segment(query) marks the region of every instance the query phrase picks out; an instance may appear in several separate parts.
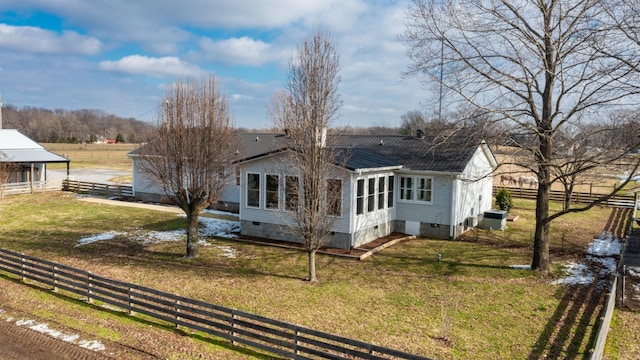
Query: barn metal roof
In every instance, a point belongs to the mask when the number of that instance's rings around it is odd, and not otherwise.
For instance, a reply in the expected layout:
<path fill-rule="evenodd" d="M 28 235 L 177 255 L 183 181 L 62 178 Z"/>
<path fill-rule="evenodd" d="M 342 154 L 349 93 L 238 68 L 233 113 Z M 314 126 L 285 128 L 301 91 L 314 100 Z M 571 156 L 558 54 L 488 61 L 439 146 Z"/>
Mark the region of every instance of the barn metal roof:
<path fill-rule="evenodd" d="M 0 161 L 6 161 L 20 163 L 41 163 L 64 162 L 69 162 L 69 160 L 63 157 L 50 152 L 40 145 L 15 129 L 0 129 Z"/>

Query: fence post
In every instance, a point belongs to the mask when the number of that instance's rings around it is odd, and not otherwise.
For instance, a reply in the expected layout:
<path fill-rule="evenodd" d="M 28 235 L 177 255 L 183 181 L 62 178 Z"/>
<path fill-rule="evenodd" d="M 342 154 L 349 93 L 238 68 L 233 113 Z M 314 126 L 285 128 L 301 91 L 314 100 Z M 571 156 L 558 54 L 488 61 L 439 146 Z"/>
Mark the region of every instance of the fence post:
<path fill-rule="evenodd" d="M 22 282 L 26 282 L 25 272 L 25 268 L 26 260 L 23 253 L 21 253 L 21 274 Z"/>
<path fill-rule="evenodd" d="M 234 328 L 236 327 L 236 322 L 235 324 L 236 317 L 236 313 L 235 309 L 232 309 L 231 312 L 231 327 Z M 235 339 L 236 335 L 236 332 L 232 330 L 231 335 L 231 343 L 232 345 L 236 345 Z"/>
<path fill-rule="evenodd" d="M 621 303 L 621 307 L 624 307 L 624 301 L 626 294 L 626 270 L 627 266 L 625 265 L 623 266 L 622 283 L 622 290 Z"/>
<path fill-rule="evenodd" d="M 52 274 L 53 289 L 52 290 L 53 292 L 57 292 L 58 291 L 57 282 L 57 266 L 53 265 Z"/>
<path fill-rule="evenodd" d="M 128 288 L 127 297 L 128 295 L 128 308 L 127 308 L 129 315 L 133 315 L 134 313 L 132 309 L 132 290 L 130 285 Z"/>
<path fill-rule="evenodd" d="M 91 287 L 92 289 L 92 276 L 91 272 L 88 272 L 87 277 L 87 302 L 89 303 L 93 303 L 92 294 Z"/>
<path fill-rule="evenodd" d="M 174 303 L 175 317 L 176 322 L 175 323 L 175 327 L 178 328 L 179 326 L 178 321 L 179 323 L 179 316 L 180 308 L 179 310 L 180 301 L 176 299 Z"/>
<path fill-rule="evenodd" d="M 297 356 L 300 352 L 298 348 L 300 343 L 298 337 L 299 339 L 299 335 L 300 335 L 298 327 L 296 325 L 294 332 L 295 330 L 294 337 L 294 352 Z"/>

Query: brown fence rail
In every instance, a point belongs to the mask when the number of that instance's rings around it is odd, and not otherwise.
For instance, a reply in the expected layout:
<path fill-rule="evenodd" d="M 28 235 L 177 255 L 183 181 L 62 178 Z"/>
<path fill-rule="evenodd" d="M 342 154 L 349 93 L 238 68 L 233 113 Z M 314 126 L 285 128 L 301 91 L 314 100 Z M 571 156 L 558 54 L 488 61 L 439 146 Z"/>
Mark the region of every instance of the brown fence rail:
<path fill-rule="evenodd" d="M 131 314 L 138 313 L 225 339 L 235 344 L 242 344 L 288 358 L 295 359 L 428 359 L 428 358 L 295 325 L 249 313 L 179 296 L 161 291 L 133 284 L 113 280 L 71 267 L 40 259 L 0 248 L 0 270 L 19 276 L 23 281 L 29 279 L 51 287 L 55 291 L 63 290 L 86 298 L 88 302 L 98 301 L 127 310 Z"/>
<path fill-rule="evenodd" d="M 133 189 L 131 185 L 120 185 L 86 182 L 65 179 L 62 183 L 62 191 L 69 191 L 84 194 L 96 195 L 108 197 L 114 196 L 121 197 L 134 197 Z"/>
<path fill-rule="evenodd" d="M 536 199 L 537 195 L 537 189 L 533 188 L 526 188 L 503 186 L 493 186 L 493 195 L 502 188 L 506 188 L 511 194 L 514 197 L 525 199 Z M 617 207 L 625 207 L 634 208 L 636 199 L 634 195 L 615 195 L 603 203 L 603 205 Z M 603 194 L 579 192 L 573 192 L 571 200 L 572 203 L 589 203 L 600 198 Z M 550 201 L 564 201 L 564 191 L 551 190 L 550 195 Z"/>

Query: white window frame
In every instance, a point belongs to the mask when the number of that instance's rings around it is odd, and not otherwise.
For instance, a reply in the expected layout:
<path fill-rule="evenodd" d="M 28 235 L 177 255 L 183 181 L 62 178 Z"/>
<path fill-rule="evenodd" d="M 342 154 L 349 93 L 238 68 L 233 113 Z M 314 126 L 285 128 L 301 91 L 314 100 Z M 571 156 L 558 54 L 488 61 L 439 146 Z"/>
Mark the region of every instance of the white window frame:
<path fill-rule="evenodd" d="M 283 201 L 284 210 L 288 212 L 295 212 L 300 205 L 300 200 L 301 196 L 300 191 L 301 191 L 300 180 L 299 176 L 295 175 L 285 175 L 284 178 L 284 203 Z M 293 192 L 289 190 L 288 186 L 291 183 L 287 180 L 290 178 L 295 178 L 296 189 L 296 208 L 290 208 L 289 205 L 290 199 L 289 194 L 293 194 Z"/>
<path fill-rule="evenodd" d="M 355 208 L 356 212 L 356 216 L 360 216 L 366 214 L 366 179 L 364 178 L 359 178 L 361 179 L 356 179 L 356 187 L 355 191 L 356 199 L 356 204 Z M 361 180 L 362 182 L 362 194 L 361 196 L 358 192 L 358 185 Z M 359 207 L 361 208 L 359 212 Z"/>
<path fill-rule="evenodd" d="M 261 179 L 262 177 L 260 173 L 247 172 L 246 177 L 247 180 L 246 185 L 245 204 L 247 208 L 259 209 L 261 204 L 262 199 L 261 188 Z M 258 192 L 257 197 L 258 204 L 257 206 L 249 204 L 249 191 L 256 191 Z M 249 176 L 252 175 L 256 175 L 258 180 L 258 185 L 257 189 L 249 189 Z"/>
<path fill-rule="evenodd" d="M 276 174 L 265 174 L 264 179 L 265 177 L 264 205 L 264 209 L 274 211 L 279 211 L 280 207 L 281 201 L 280 202 L 281 196 L 280 175 Z M 276 185 L 277 187 L 275 191 L 275 195 L 277 196 L 277 202 L 275 207 L 269 206 L 269 194 L 274 192 L 268 189 L 268 177 L 276 177 Z"/>
<path fill-rule="evenodd" d="M 408 175 L 399 175 L 398 198 L 398 202 L 410 203 L 423 204 L 432 204 L 434 195 L 434 177 L 430 176 Z M 422 200 L 418 199 L 418 193 L 423 191 L 430 193 L 430 200 Z M 423 189 L 418 187 L 418 184 L 423 180 L 430 183 L 430 187 Z M 407 179 L 411 179 L 411 187 L 403 186 L 403 179 Z M 404 190 L 408 190 L 411 192 L 411 196 L 409 199 L 403 191 Z"/>
<path fill-rule="evenodd" d="M 376 209 L 379 210 L 383 210 L 386 208 L 387 204 L 386 198 L 387 194 L 387 177 L 384 175 L 377 177 L 376 186 L 377 187 L 376 192 L 377 204 Z M 382 180 L 382 185 L 381 183 Z"/>

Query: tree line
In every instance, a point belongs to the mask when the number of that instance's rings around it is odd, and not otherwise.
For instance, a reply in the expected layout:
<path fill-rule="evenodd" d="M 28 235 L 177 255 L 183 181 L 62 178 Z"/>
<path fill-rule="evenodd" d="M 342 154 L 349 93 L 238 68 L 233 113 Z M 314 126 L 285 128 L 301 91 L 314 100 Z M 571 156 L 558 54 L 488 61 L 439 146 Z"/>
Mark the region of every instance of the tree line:
<path fill-rule="evenodd" d="M 16 129 L 30 138 L 37 142 L 48 143 L 92 143 L 102 139 L 113 139 L 123 143 L 136 143 L 147 142 L 152 133 L 154 125 L 150 123 L 132 118 L 124 118 L 109 114 L 101 110 L 89 109 L 72 110 L 58 109 L 53 110 L 33 107 L 24 107 L 20 108 L 10 105 L 5 105 L 2 110 L 2 127 L 9 129 Z"/>

